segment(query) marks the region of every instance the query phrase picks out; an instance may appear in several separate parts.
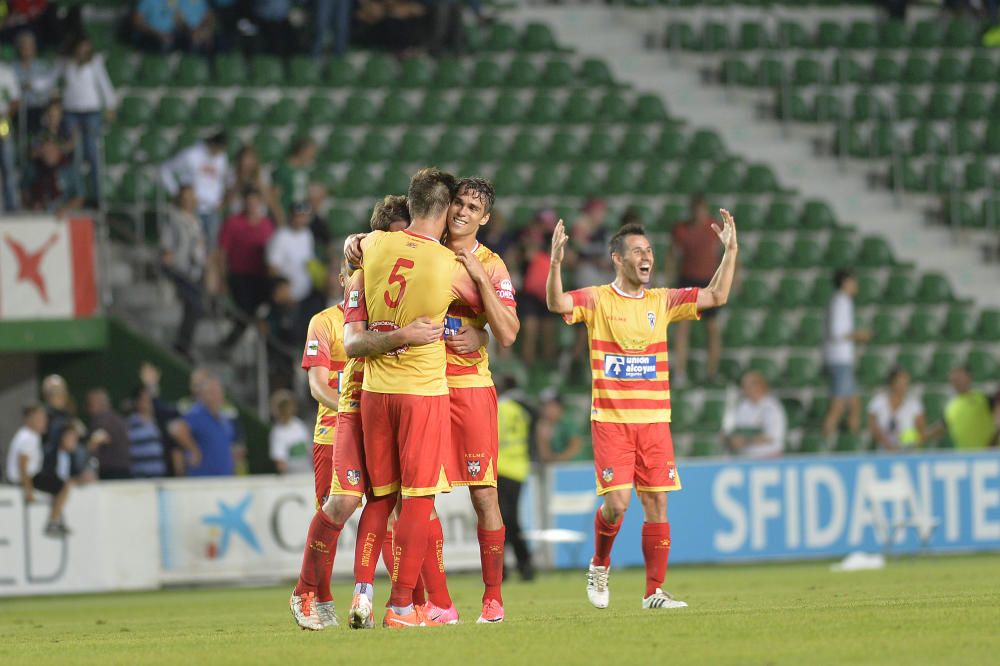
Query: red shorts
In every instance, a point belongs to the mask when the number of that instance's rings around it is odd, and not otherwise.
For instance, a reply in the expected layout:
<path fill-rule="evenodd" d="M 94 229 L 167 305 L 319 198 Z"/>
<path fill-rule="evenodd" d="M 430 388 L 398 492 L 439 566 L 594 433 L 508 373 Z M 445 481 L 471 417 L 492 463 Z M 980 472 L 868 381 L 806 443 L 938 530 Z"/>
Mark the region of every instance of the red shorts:
<path fill-rule="evenodd" d="M 329 444 L 318 444 L 314 443 L 312 451 L 313 455 L 315 494 L 318 509 L 323 506 L 330 494 L 332 475 L 334 446 Z"/>
<path fill-rule="evenodd" d="M 452 486 L 497 486 L 496 471 L 498 448 L 497 399 L 495 386 L 450 389 L 451 440 L 452 444 L 447 471 Z"/>
<path fill-rule="evenodd" d="M 349 495 L 362 497 L 367 489 L 368 483 L 364 461 L 364 443 L 361 414 L 357 412 L 342 412 L 337 415 L 336 439 L 334 449 L 331 495 Z"/>
<path fill-rule="evenodd" d="M 364 425 L 364 451 L 367 474 L 374 496 L 384 496 L 400 491 L 405 496 L 427 496 L 450 490 L 445 463 L 451 440 L 449 395 L 429 396 L 398 394 L 386 394 L 361 391 L 361 412 Z"/>
<path fill-rule="evenodd" d="M 592 438 L 598 496 L 613 490 L 629 488 L 634 485 L 637 491 L 655 492 L 680 490 L 681 485 L 676 466 L 669 423 L 635 424 L 626 424 L 592 421 Z"/>

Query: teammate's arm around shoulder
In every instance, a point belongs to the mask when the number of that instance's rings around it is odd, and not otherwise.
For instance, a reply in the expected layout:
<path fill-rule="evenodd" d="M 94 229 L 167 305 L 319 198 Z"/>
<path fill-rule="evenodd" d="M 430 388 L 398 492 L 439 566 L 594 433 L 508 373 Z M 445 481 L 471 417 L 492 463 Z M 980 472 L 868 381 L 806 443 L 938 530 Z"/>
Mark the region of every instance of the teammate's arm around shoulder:
<path fill-rule="evenodd" d="M 724 246 L 724 254 L 717 270 L 708 286 L 699 290 L 697 301 L 697 307 L 699 311 L 722 306 L 727 302 L 734 278 L 738 251 L 738 245 L 734 219 L 727 209 L 720 209 L 724 227 L 720 228 L 715 223 L 711 226 Z"/>
<path fill-rule="evenodd" d="M 549 310 L 554 313 L 563 315 L 570 314 L 573 310 L 574 305 L 572 297 L 563 290 L 561 275 L 561 264 L 563 260 L 568 239 L 563 221 L 559 220 L 553 234 L 550 257 L 550 267 L 546 283 L 546 303 Z"/>
<path fill-rule="evenodd" d="M 444 324 L 432 322 L 428 317 L 421 317 L 401 328 L 389 331 L 371 331 L 367 329 L 367 321 L 353 321 L 345 324 L 344 342 L 345 352 L 348 356 L 354 358 L 376 356 L 407 346 L 419 346 L 433 343 L 441 339 L 444 331 Z"/>

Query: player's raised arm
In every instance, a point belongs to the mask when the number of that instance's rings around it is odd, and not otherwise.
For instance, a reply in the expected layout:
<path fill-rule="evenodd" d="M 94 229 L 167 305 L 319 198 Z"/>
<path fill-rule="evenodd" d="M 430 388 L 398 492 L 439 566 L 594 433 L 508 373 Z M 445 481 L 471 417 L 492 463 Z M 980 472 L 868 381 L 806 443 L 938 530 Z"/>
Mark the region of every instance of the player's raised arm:
<path fill-rule="evenodd" d="M 512 346 L 519 331 L 520 325 L 515 307 L 501 301 L 497 293 L 497 287 L 486 271 L 481 261 L 471 252 L 465 249 L 461 249 L 456 252 L 457 260 L 462 263 L 477 286 L 487 319 L 494 336 L 499 344 L 504 347 Z M 512 289 L 508 289 L 508 296 L 512 296 Z M 509 284 L 509 277 L 505 280 Z"/>
<path fill-rule="evenodd" d="M 554 313 L 564 315 L 573 312 L 573 298 L 563 290 L 561 275 L 561 264 L 563 260 L 568 239 L 563 222 L 560 218 L 555 228 L 552 240 L 550 259 L 550 267 L 546 283 L 546 303 L 549 310 Z"/>
<path fill-rule="evenodd" d="M 708 286 L 698 291 L 697 306 L 699 311 L 722 306 L 727 302 L 734 278 L 738 248 L 735 221 L 727 209 L 720 209 L 720 213 L 723 219 L 723 226 L 721 230 L 715 223 L 711 226 L 725 247 L 724 254 L 717 270 Z"/>

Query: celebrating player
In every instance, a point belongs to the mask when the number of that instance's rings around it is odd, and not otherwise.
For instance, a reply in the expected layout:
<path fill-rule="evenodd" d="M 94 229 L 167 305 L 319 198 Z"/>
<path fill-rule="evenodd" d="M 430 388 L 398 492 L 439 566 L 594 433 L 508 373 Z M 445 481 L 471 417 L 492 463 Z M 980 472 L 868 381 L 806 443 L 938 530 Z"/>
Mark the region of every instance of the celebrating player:
<path fill-rule="evenodd" d="M 725 250 L 719 267 L 707 288 L 647 289 L 654 263 L 653 250 L 641 224 L 626 224 L 611 237 L 609 245 L 616 276 L 612 284 L 564 292 L 560 272 L 567 236 L 561 220 L 553 235 L 546 301 L 550 311 L 563 315 L 567 323 L 585 322 L 588 332 L 593 377 L 591 421 L 597 489 L 604 502 L 595 515 L 595 553 L 589 565 L 587 591 L 590 602 L 599 609 L 609 606 L 608 582 L 611 550 L 635 486 L 643 508 L 642 547 L 646 571 L 646 589 L 641 607 L 648 609 L 687 607 L 662 590 L 670 547 L 670 528 L 667 519 L 667 492 L 680 489 L 669 425 L 671 415 L 667 350 L 667 329 L 669 322 L 699 318 L 699 312 L 726 304 L 736 267 L 737 242 L 735 222 L 727 210 L 721 210 L 724 226 L 712 225 Z"/>

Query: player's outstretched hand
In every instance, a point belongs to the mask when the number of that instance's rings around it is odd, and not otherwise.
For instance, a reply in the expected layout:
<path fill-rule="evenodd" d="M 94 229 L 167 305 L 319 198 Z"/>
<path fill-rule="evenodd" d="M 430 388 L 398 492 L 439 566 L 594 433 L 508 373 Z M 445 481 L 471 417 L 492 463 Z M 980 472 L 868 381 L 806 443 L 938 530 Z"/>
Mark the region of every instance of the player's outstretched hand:
<path fill-rule="evenodd" d="M 564 221 L 560 219 L 555 228 L 552 239 L 550 258 L 551 263 L 561 263 L 564 257 L 565 247 L 568 241 L 568 237 L 565 230 Z"/>
<path fill-rule="evenodd" d="M 354 266 L 361 266 L 362 260 L 361 242 L 368 234 L 355 234 L 350 236 L 345 240 L 344 251 L 345 257 L 350 264 Z"/>
<path fill-rule="evenodd" d="M 456 254 L 456 258 L 465 268 L 474 281 L 478 283 L 489 280 L 485 270 L 481 262 L 475 254 L 465 249 L 460 249 Z"/>
<path fill-rule="evenodd" d="M 712 227 L 724 245 L 727 251 L 736 251 L 738 248 L 736 232 L 735 221 L 733 217 L 729 211 L 725 209 L 720 209 L 720 213 L 723 220 L 723 227 L 720 229 L 718 225 L 713 223 Z"/>
<path fill-rule="evenodd" d="M 479 350 L 482 345 L 477 328 L 470 326 L 463 326 L 454 334 L 449 336 L 446 340 L 446 344 L 450 351 L 460 355 L 467 354 L 471 354 Z"/>
<path fill-rule="evenodd" d="M 403 328 L 405 344 L 411 346 L 418 346 L 430 344 L 438 340 L 442 337 L 444 330 L 444 326 L 443 322 L 437 323 L 426 317 L 420 317 L 415 320 Z"/>

